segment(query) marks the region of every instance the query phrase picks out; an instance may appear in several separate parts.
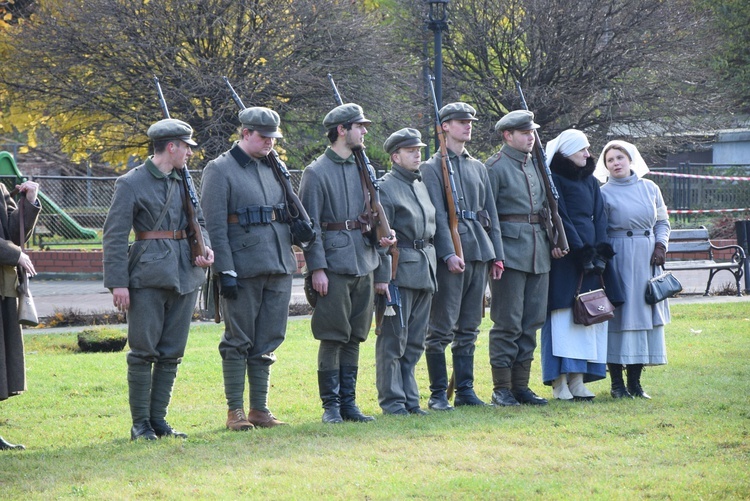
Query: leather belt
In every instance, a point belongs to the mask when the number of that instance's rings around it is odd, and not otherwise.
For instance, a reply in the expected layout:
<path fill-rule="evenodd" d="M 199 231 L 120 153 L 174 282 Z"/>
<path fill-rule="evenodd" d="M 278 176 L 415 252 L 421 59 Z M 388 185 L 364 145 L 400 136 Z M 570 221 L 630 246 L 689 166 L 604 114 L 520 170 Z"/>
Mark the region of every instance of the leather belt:
<path fill-rule="evenodd" d="M 239 224 L 239 216 L 236 214 L 229 214 L 227 218 L 227 223 L 232 224 Z M 272 221 L 276 221 L 276 211 L 271 212 L 271 219 Z"/>
<path fill-rule="evenodd" d="M 500 222 L 514 222 L 523 223 L 538 224 L 542 222 L 542 217 L 538 214 L 503 214 L 498 216 Z"/>
<path fill-rule="evenodd" d="M 343 222 L 321 223 L 321 226 L 324 231 L 335 231 L 346 230 L 348 231 L 361 228 L 361 223 L 357 220 L 348 220 Z"/>
<path fill-rule="evenodd" d="M 136 241 L 145 240 L 164 239 L 179 240 L 187 238 L 187 234 L 185 230 L 167 230 L 163 231 L 152 231 L 136 232 Z"/>
<path fill-rule="evenodd" d="M 641 236 L 647 237 L 651 235 L 651 230 L 640 230 L 611 230 L 607 232 L 609 237 L 643 237 Z"/>
<path fill-rule="evenodd" d="M 433 245 L 434 240 L 431 238 L 429 239 L 419 239 L 412 242 L 404 242 L 398 241 L 397 246 L 403 248 L 412 248 L 418 250 L 423 249 L 428 246 Z"/>
<path fill-rule="evenodd" d="M 459 218 L 466 220 L 477 220 L 477 213 L 474 211 L 462 210 L 457 214 Z"/>

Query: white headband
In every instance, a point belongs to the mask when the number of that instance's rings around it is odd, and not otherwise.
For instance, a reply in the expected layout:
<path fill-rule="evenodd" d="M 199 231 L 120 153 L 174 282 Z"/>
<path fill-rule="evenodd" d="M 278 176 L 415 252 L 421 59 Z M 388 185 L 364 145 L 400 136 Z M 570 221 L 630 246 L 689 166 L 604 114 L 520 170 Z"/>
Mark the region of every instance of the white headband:
<path fill-rule="evenodd" d="M 624 149 L 631 158 L 630 169 L 640 178 L 649 172 L 649 169 L 635 145 L 622 140 L 614 140 L 607 143 L 600 154 L 594 174 L 597 179 L 603 183 L 606 182 L 609 176 L 609 172 L 606 166 L 604 157 L 609 148 L 616 145 Z"/>
<path fill-rule="evenodd" d="M 581 150 L 590 146 L 590 145 L 584 133 L 578 130 L 573 129 L 569 129 L 564 131 L 557 137 L 547 143 L 546 149 L 547 165 L 549 166 L 555 153 L 559 152 L 566 157 L 568 157 Z"/>

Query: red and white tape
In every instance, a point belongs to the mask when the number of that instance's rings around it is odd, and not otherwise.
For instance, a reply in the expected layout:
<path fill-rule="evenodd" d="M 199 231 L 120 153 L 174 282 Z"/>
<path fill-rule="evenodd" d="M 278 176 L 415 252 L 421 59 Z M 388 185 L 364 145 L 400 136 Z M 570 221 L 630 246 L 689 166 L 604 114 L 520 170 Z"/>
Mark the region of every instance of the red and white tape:
<path fill-rule="evenodd" d="M 717 176 L 703 175 L 689 174 L 677 173 L 654 171 L 649 171 L 646 175 L 651 175 L 673 177 L 685 178 L 700 179 L 717 180 L 730 181 L 750 181 L 750 177 L 726 176 Z"/>
<path fill-rule="evenodd" d="M 750 208 L 745 208 L 743 209 L 710 209 L 688 210 L 684 210 L 668 209 L 667 213 L 674 214 L 687 214 L 710 213 L 714 213 L 737 212 L 743 212 L 745 211 L 750 212 Z"/>

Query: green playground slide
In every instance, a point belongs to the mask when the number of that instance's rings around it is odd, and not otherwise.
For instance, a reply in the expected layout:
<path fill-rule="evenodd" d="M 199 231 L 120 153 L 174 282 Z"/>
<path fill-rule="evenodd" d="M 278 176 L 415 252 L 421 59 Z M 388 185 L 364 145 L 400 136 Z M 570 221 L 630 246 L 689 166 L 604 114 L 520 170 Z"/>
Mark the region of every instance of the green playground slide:
<path fill-rule="evenodd" d="M 78 223 L 61 208 L 57 205 L 48 197 L 40 191 L 38 195 L 42 205 L 42 210 L 39 220 L 39 224 L 43 224 L 51 233 L 62 236 L 67 239 L 86 240 L 97 239 L 97 231 L 93 229 L 83 227 Z M 19 184 L 24 177 L 20 172 L 12 155 L 8 152 L 4 151 L 0 151 L 0 176 L 15 176 L 18 180 L 14 182 L 7 179 L 3 179 L 6 185 L 12 189 L 13 184 Z"/>

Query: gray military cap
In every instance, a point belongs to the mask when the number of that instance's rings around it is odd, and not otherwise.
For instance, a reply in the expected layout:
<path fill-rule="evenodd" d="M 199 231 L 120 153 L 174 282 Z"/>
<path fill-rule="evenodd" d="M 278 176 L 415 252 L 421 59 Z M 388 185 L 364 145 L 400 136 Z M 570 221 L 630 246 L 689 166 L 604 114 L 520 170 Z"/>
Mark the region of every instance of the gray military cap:
<path fill-rule="evenodd" d="M 280 124 L 280 118 L 277 112 L 265 107 L 251 107 L 243 109 L 239 113 L 239 119 L 242 125 L 249 129 L 258 131 L 262 137 L 279 138 L 283 137 L 278 128 Z"/>
<path fill-rule="evenodd" d="M 473 107 L 466 103 L 460 102 L 455 102 L 446 105 L 439 110 L 440 124 L 450 120 L 470 120 L 474 121 L 479 120 L 475 117 L 476 111 Z"/>
<path fill-rule="evenodd" d="M 507 130 L 531 130 L 539 128 L 540 126 L 533 122 L 534 116 L 532 112 L 524 110 L 514 110 L 507 114 L 496 123 L 495 127 L 495 131 L 499 132 Z"/>
<path fill-rule="evenodd" d="M 368 124 L 373 123 L 364 117 L 363 110 L 360 106 L 354 103 L 347 103 L 336 107 L 326 115 L 323 121 L 323 125 L 327 130 L 348 123 L 360 123 Z"/>
<path fill-rule="evenodd" d="M 151 125 L 147 132 L 148 137 L 153 141 L 170 140 L 176 139 L 182 141 L 191 146 L 197 146 L 197 144 L 192 138 L 193 128 L 188 124 L 180 120 L 170 118 L 168 119 L 163 119 Z"/>
<path fill-rule="evenodd" d="M 421 134 L 418 130 L 411 128 L 403 128 L 391 134 L 383 144 L 384 149 L 389 155 L 401 148 L 416 147 L 422 147 L 427 146 L 421 140 Z"/>

